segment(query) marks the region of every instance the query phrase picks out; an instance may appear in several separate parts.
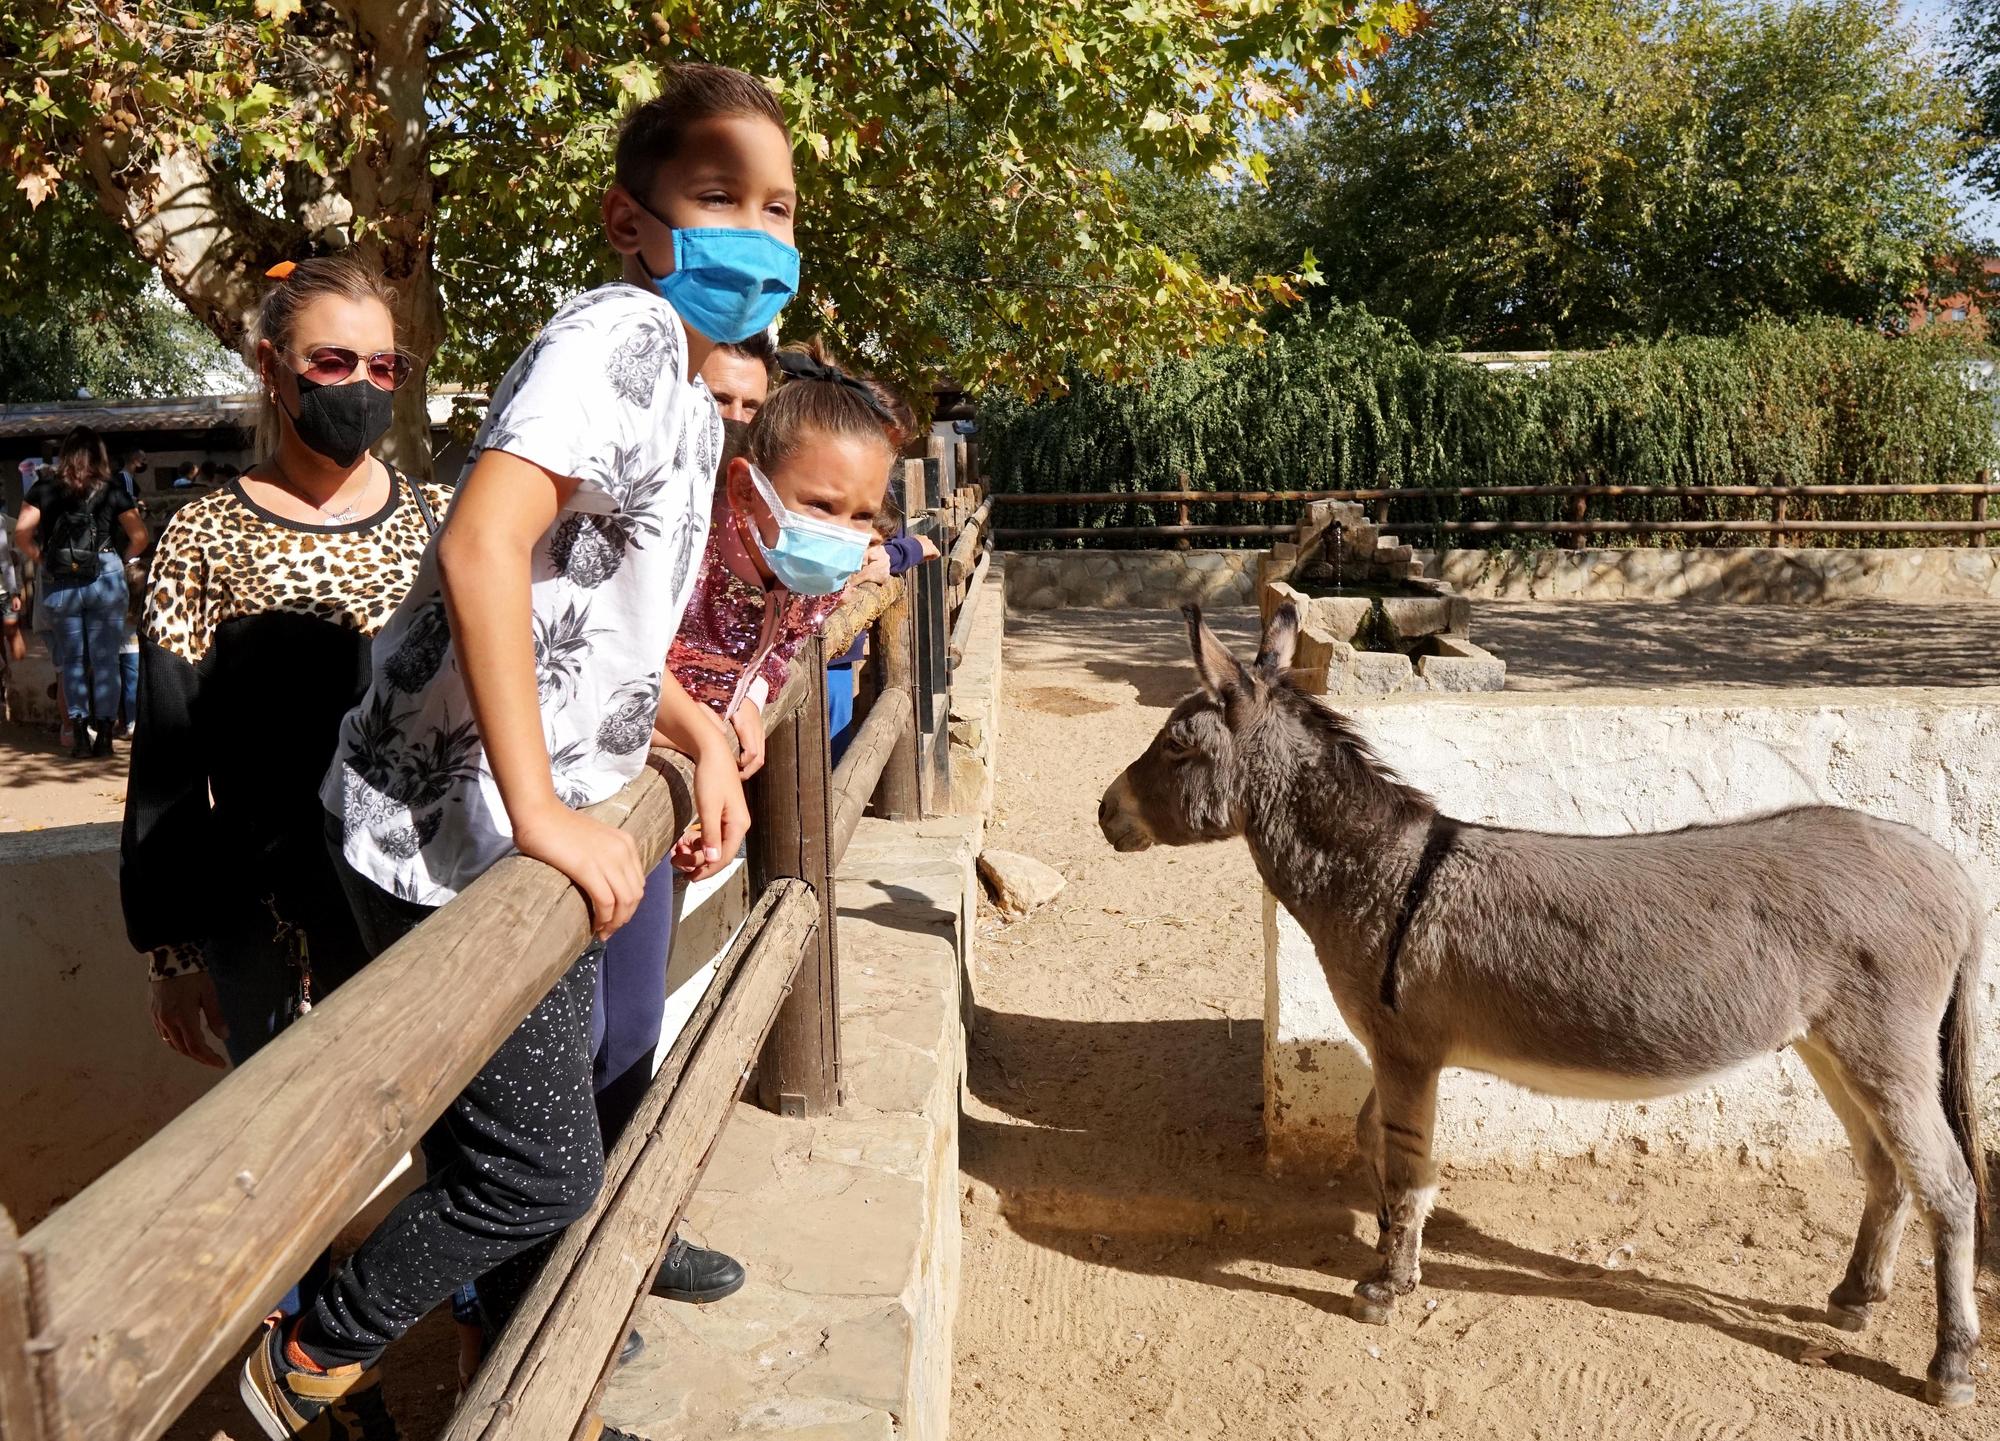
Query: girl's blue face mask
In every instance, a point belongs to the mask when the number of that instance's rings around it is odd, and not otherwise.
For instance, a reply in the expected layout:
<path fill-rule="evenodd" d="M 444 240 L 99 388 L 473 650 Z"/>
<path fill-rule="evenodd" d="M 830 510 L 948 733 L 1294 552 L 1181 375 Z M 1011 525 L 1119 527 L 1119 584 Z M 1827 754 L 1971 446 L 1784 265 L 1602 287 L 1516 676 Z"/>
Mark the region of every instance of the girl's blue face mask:
<path fill-rule="evenodd" d="M 798 250 L 762 230 L 727 228 L 677 228 L 634 196 L 641 209 L 671 230 L 674 244 L 674 268 L 667 276 L 653 276 L 641 256 L 640 262 L 660 295 L 670 303 L 688 326 L 713 341 L 734 345 L 766 330 L 798 289 L 800 259 Z"/>
<path fill-rule="evenodd" d="M 839 524 L 798 514 L 786 508 L 768 478 L 754 465 L 748 467 L 754 488 L 778 524 L 776 543 L 766 544 L 754 523 L 748 527 L 776 580 L 795 594 L 814 596 L 831 595 L 840 590 L 858 572 L 866 558 L 870 536 Z"/>

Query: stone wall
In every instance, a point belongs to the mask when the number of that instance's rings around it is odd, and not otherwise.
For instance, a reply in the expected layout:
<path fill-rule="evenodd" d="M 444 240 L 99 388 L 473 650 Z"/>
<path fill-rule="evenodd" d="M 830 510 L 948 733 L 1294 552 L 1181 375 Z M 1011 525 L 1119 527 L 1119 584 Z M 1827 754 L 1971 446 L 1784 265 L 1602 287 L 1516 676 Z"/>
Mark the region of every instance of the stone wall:
<path fill-rule="evenodd" d="M 1251 550 L 1068 550 L 1047 552 L 1012 552 L 1005 554 L 1007 604 L 1023 610 L 1050 610 L 1072 608 L 1171 609 L 1191 600 L 1209 607 L 1255 605 L 1258 566 L 1264 552 Z"/>
<path fill-rule="evenodd" d="M 1511 600 L 1683 600 L 1806 605 L 1859 600 L 2000 600 L 2000 547 L 1915 547 L 1871 550 L 1849 549 L 1743 547 L 1739 548 L 1541 550 L 1459 549 L 1420 553 L 1427 574 L 1447 581 L 1463 594 L 1475 598 Z"/>
<path fill-rule="evenodd" d="M 1583 700 L 1537 694 L 1391 699 L 1347 710 L 1384 759 L 1461 819 L 1568 832 L 1614 834 L 1727 819 L 1812 800 L 1846 805 L 1913 825 L 1947 846 L 1968 866 L 2000 918 L 2000 690 L 1604 692 Z M 1839 1126 L 1795 1054 L 1787 1051 L 1689 1095 L 1643 1102 L 1613 1103 L 1551 1099 L 1477 1072 L 1448 1071 L 1440 1091 L 1437 1151 L 1447 1161 L 1528 1163 L 1641 1142 L 1658 1151 L 1760 1156 L 1844 1146 Z M 1352 1149 L 1352 1118 L 1369 1085 L 1366 1059 L 1335 1006 L 1310 943 L 1291 917 L 1267 899 L 1266 1114 L 1272 1161 L 1281 1168 L 1320 1169 L 1342 1162 Z M 2000 1130 L 2000 1008 L 1993 1000 L 2000 969 L 1990 940 L 1981 1043 L 1982 1115 L 1990 1137 Z"/>

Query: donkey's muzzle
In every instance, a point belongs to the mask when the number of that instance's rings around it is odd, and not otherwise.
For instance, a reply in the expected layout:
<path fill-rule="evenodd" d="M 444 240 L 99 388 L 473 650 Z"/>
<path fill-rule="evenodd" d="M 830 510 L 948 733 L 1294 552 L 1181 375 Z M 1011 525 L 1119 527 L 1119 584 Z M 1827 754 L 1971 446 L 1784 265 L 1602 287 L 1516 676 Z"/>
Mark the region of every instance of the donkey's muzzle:
<path fill-rule="evenodd" d="M 1130 786 L 1123 775 L 1106 790 L 1100 803 L 1098 820 L 1101 832 L 1116 851 L 1126 853 L 1148 849 L 1153 842 L 1152 835 L 1136 813 L 1136 809 L 1130 802 Z"/>

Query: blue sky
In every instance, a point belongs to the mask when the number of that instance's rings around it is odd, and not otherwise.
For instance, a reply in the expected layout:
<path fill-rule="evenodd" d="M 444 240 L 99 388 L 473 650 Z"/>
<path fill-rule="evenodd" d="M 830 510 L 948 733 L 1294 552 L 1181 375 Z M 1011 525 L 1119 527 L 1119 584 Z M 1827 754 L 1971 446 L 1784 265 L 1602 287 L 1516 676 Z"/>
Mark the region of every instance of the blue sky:
<path fill-rule="evenodd" d="M 1941 45 L 1947 40 L 1956 7 L 1953 0 L 1904 0 L 1904 10 L 1926 34 L 1931 43 Z M 1960 188 L 1959 193 L 1965 209 L 1968 230 L 1975 236 L 2000 238 L 2000 206 L 1992 198 L 1973 196 Z"/>

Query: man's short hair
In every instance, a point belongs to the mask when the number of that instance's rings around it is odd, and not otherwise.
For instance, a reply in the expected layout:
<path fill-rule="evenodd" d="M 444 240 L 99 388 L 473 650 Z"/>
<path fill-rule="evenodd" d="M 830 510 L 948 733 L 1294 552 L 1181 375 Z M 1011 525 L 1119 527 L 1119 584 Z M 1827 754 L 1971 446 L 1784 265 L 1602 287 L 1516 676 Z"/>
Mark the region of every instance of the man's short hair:
<path fill-rule="evenodd" d="M 777 348 L 769 330 L 761 331 L 742 341 L 717 343 L 714 349 L 740 356 L 761 365 L 769 372 L 776 368 Z"/>
<path fill-rule="evenodd" d="M 774 93 L 761 81 L 743 71 L 711 64 L 685 64 L 668 71 L 661 95 L 634 109 L 624 120 L 615 150 L 615 181 L 643 202 L 651 202 L 651 189 L 660 166 L 677 155 L 689 126 L 714 117 L 741 115 L 764 118 L 788 134 L 786 123 Z"/>

